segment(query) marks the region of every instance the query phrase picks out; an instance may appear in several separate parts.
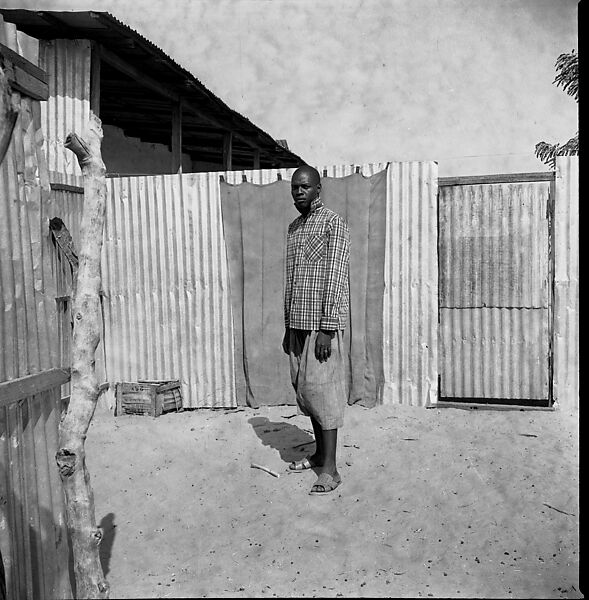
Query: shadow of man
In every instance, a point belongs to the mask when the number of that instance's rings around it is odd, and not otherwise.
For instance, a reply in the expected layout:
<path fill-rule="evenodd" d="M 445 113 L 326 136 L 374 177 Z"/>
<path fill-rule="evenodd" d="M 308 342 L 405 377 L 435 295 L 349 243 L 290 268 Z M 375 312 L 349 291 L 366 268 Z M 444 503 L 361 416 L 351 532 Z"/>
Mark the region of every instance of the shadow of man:
<path fill-rule="evenodd" d="M 115 530 L 116 526 L 114 523 L 114 513 L 109 513 L 103 517 L 98 526 L 102 529 L 103 535 L 99 548 L 99 556 L 105 578 L 108 573 L 114 540 L 116 534 Z"/>
<path fill-rule="evenodd" d="M 301 458 L 309 453 L 309 449 L 316 442 L 310 431 L 301 429 L 295 425 L 284 422 L 275 422 L 271 421 L 266 417 L 252 417 L 248 421 L 256 434 L 260 439 L 264 445 L 272 447 L 278 451 L 282 460 L 288 463 Z"/>

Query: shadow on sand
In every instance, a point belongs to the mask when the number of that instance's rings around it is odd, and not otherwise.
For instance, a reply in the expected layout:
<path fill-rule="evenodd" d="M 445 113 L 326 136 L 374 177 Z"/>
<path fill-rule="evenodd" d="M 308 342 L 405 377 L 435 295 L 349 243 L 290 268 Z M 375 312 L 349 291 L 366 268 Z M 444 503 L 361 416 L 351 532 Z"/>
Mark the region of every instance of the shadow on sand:
<path fill-rule="evenodd" d="M 278 451 L 282 460 L 288 463 L 308 455 L 314 448 L 314 438 L 312 434 L 294 425 L 284 422 L 275 422 L 271 421 L 266 417 L 253 417 L 248 420 L 257 436 L 258 436 L 264 445 L 272 447 Z"/>
<path fill-rule="evenodd" d="M 102 529 L 103 535 L 99 548 L 99 556 L 104 575 L 106 576 L 110 569 L 110 562 L 115 535 L 115 528 L 114 519 L 115 515 L 112 513 L 107 513 L 101 520 L 98 526 Z"/>

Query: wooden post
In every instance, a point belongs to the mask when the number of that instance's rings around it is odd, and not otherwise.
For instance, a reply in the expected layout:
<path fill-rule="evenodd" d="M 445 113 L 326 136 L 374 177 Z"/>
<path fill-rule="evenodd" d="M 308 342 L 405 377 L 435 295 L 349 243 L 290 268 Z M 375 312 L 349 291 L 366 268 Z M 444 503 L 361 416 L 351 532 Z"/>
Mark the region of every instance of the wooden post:
<path fill-rule="evenodd" d="M 109 585 L 104 577 L 99 556 L 99 544 L 102 538 L 102 531 L 96 525 L 93 494 L 85 459 L 85 438 L 96 407 L 98 388 L 94 364 L 95 351 L 99 342 L 101 316 L 99 295 L 101 284 L 100 264 L 103 235 L 106 190 L 105 167 L 101 157 L 102 126 L 99 119 L 91 111 L 88 130 L 84 140 L 74 133 L 67 135 L 65 146 L 75 154 L 82 170 L 84 185 L 84 203 L 77 283 L 73 303 L 74 320 L 71 377 L 71 394 L 68 408 L 59 428 L 59 448 L 56 455 L 56 459 L 65 493 L 66 503 L 67 526 L 71 537 L 76 585 L 76 598 L 109 598 Z"/>
<path fill-rule="evenodd" d="M 93 42 L 91 48 L 91 60 L 90 83 L 90 110 L 98 117 L 100 117 L 100 89 L 101 67 L 100 44 Z"/>
<path fill-rule="evenodd" d="M 233 137 L 233 133 L 234 132 L 230 131 L 225 134 L 223 142 L 223 169 L 227 171 L 232 170 L 232 153 Z"/>
<path fill-rule="evenodd" d="M 172 136 L 171 140 L 172 154 L 172 173 L 182 173 L 182 105 L 180 101 L 174 104 L 172 110 Z"/>
<path fill-rule="evenodd" d="M 260 168 L 260 150 L 258 149 L 254 149 L 254 162 L 253 166 L 254 170 L 259 170 Z"/>

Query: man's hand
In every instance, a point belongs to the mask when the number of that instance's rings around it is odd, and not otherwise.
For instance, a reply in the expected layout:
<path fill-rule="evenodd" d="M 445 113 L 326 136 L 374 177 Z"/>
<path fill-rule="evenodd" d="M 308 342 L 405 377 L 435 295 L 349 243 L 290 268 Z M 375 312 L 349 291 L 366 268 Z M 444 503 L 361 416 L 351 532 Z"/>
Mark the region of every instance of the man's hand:
<path fill-rule="evenodd" d="M 282 347 L 284 352 L 288 355 L 289 353 L 289 346 L 290 330 L 287 328 L 284 335 L 282 343 Z"/>
<path fill-rule="evenodd" d="M 319 331 L 316 339 L 315 350 L 315 356 L 319 362 L 326 362 L 331 354 L 331 341 L 335 334 L 335 332 L 331 331 Z"/>

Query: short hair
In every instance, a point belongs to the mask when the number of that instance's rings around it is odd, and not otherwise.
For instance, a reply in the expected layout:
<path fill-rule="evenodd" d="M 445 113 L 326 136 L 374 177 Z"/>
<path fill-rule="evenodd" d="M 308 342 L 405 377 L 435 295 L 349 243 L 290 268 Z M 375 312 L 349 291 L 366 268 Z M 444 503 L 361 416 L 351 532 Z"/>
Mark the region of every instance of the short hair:
<path fill-rule="evenodd" d="M 319 174 L 318 170 L 311 166 L 306 164 L 297 168 L 293 174 L 293 178 L 296 173 L 301 172 L 306 172 L 312 175 L 315 184 L 319 184 L 321 180 L 320 174 Z"/>

